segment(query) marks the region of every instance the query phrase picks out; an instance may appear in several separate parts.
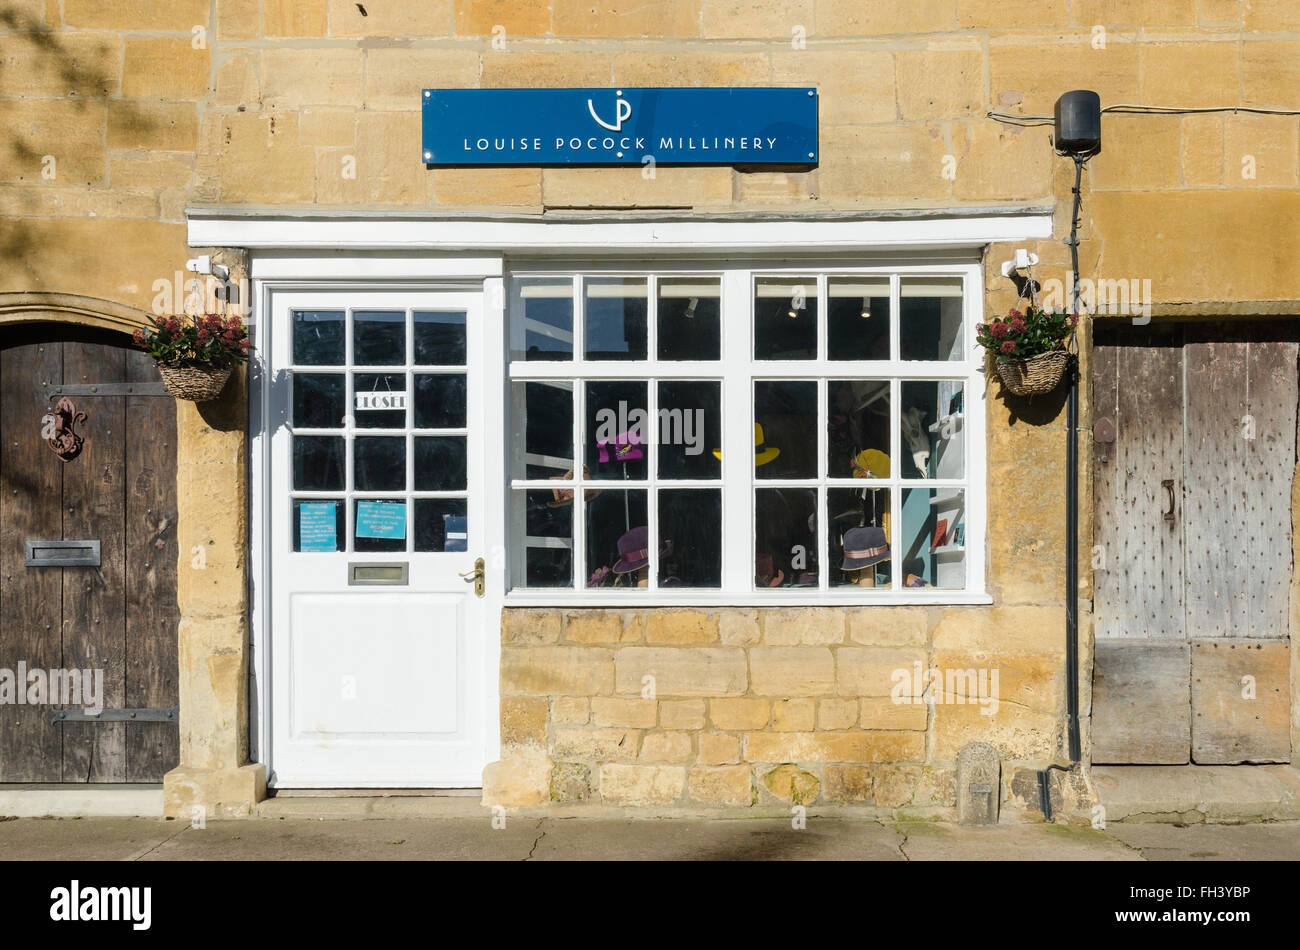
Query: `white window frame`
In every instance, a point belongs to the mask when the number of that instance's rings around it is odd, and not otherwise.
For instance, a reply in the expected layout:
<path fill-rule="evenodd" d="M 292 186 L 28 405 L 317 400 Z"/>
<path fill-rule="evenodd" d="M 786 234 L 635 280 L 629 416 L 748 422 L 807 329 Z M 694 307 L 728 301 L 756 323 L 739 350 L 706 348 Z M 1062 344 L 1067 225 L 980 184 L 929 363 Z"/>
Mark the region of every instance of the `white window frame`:
<path fill-rule="evenodd" d="M 619 379 L 649 380 L 651 391 L 660 379 L 722 379 L 723 471 L 717 482 L 659 480 L 654 472 L 655 446 L 648 446 L 649 476 L 631 487 L 647 491 L 647 523 L 657 524 L 657 490 L 677 487 L 715 487 L 722 490 L 722 588 L 586 588 L 584 523 L 575 515 L 573 533 L 574 587 L 532 588 L 515 586 L 523 549 L 507 518 L 507 606 L 760 606 L 991 603 L 986 591 L 987 472 L 984 362 L 973 331 L 983 312 L 982 267 L 973 262 L 858 263 L 808 256 L 732 261 L 701 256 L 693 259 L 602 261 L 594 258 L 516 261 L 508 267 L 506 297 L 510 301 L 512 280 L 543 277 L 574 279 L 574 359 L 528 361 L 507 359 L 507 381 Z M 754 489 L 768 487 L 753 473 L 753 383 L 763 379 L 803 379 L 817 382 L 819 405 L 824 416 L 828 379 L 891 378 L 891 458 L 901 458 L 900 434 L 892 419 L 899 412 L 902 381 L 951 378 L 963 383 L 964 479 L 891 479 L 891 509 L 894 513 L 894 545 L 902 536 L 902 492 L 908 488 L 939 488 L 956 481 L 965 492 L 965 585 L 962 589 L 902 587 L 901 571 L 895 568 L 889 588 L 830 587 L 754 590 Z M 722 277 L 721 358 L 718 362 L 657 362 L 653 300 L 656 277 Z M 650 302 L 646 361 L 587 361 L 581 358 L 583 309 L 579 276 L 647 277 Z M 834 361 L 827 359 L 826 289 L 829 278 L 884 276 L 891 281 L 891 358 L 877 361 Z M 754 360 L 753 286 L 757 279 L 786 276 L 816 279 L 819 304 L 818 360 L 772 361 Z M 899 355 L 899 297 L 901 280 L 911 277 L 960 277 L 963 281 L 963 359 L 944 361 L 902 360 Z M 818 561 L 822 584 L 828 573 L 828 539 L 820 498 L 830 479 L 821 476 L 806 483 L 818 491 Z M 575 485 L 571 482 L 516 479 L 507 475 L 508 490 Z M 818 432 L 819 471 L 825 468 L 825 432 Z M 656 393 L 648 393 L 651 425 L 656 425 Z M 575 427 L 581 416 L 582 394 L 575 385 Z M 652 544 L 650 574 L 657 577 L 657 552 Z M 581 441 L 575 428 L 575 453 Z"/>

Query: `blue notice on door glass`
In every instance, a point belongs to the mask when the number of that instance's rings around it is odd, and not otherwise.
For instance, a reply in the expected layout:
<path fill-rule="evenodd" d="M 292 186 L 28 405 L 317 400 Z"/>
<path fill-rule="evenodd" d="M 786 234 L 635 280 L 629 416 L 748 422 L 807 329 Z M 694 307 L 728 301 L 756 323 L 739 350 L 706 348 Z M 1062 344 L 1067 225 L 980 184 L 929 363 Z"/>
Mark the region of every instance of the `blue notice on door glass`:
<path fill-rule="evenodd" d="M 336 503 L 301 503 L 298 508 L 299 528 L 299 549 L 303 552 L 337 552 L 337 520 Z"/>
<path fill-rule="evenodd" d="M 406 539 L 406 504 L 402 502 L 383 502 L 357 501 L 355 537 L 360 538 Z"/>
<path fill-rule="evenodd" d="M 444 515 L 445 539 L 444 552 L 462 552 L 467 551 L 467 518 L 464 516 Z"/>

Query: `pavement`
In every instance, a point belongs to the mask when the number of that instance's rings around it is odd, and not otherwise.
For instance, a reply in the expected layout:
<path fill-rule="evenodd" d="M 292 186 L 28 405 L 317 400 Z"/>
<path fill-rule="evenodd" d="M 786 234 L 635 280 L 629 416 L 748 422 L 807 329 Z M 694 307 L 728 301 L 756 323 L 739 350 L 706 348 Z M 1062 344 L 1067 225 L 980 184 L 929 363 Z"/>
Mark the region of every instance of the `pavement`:
<path fill-rule="evenodd" d="M 577 818 L 506 816 L 503 828 L 486 811 L 454 817 L 322 818 L 291 816 L 206 821 L 206 827 L 152 818 L 12 818 L 0 821 L 0 860 L 155 861 L 228 860 L 631 860 L 670 861 L 751 860 L 991 861 L 996 860 L 1300 860 L 1300 822 L 1178 825 L 1163 823 L 1109 825 L 1105 830 L 1052 824 L 1005 824 L 993 827 L 964 827 L 942 822 L 808 816 L 805 828 L 798 830 L 785 818 Z"/>

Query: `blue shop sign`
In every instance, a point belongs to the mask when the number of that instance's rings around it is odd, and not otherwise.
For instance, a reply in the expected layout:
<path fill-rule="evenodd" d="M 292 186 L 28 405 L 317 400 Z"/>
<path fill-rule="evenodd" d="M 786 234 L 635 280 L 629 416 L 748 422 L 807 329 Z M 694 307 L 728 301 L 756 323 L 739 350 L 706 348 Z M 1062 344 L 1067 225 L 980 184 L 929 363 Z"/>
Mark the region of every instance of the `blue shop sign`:
<path fill-rule="evenodd" d="M 664 164 L 759 164 L 810 165 L 818 161 L 818 108 L 815 88 L 737 87 L 715 88 L 672 87 L 668 88 L 561 89 L 425 89 L 423 93 L 423 161 L 429 165 L 619 165 Z"/>

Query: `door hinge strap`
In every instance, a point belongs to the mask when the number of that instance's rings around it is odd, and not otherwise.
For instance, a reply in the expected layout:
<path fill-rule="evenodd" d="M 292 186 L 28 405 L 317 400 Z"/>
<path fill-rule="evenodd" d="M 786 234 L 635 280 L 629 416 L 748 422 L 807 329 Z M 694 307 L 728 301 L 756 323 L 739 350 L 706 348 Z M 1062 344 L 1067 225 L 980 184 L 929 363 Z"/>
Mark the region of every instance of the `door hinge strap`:
<path fill-rule="evenodd" d="M 163 708 L 103 709 L 99 714 L 92 714 L 81 708 L 57 709 L 52 711 L 52 720 L 55 724 L 66 722 L 178 722 L 178 706 Z"/>

